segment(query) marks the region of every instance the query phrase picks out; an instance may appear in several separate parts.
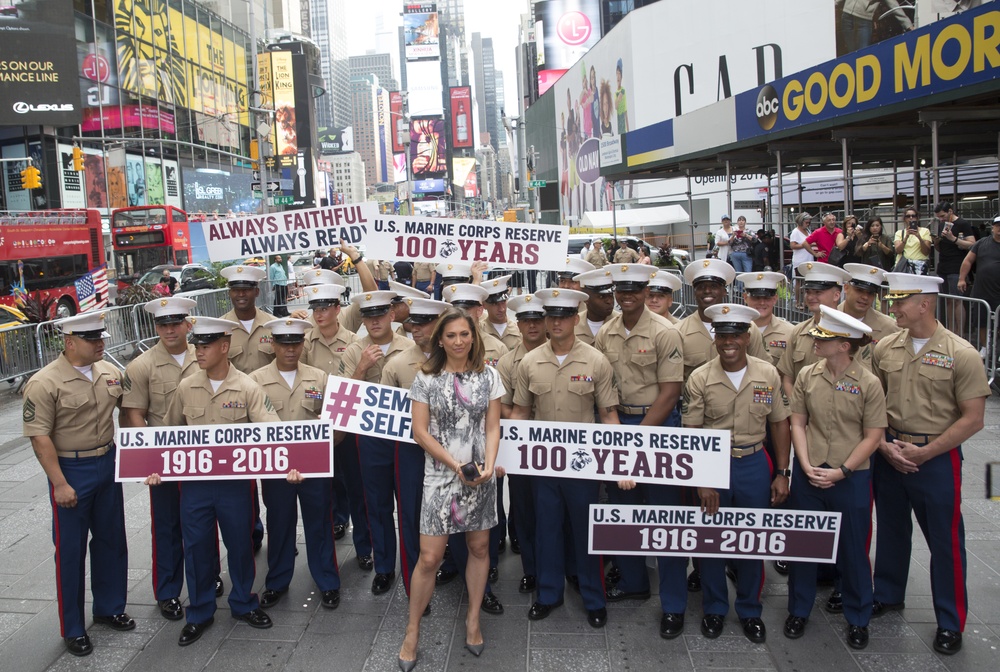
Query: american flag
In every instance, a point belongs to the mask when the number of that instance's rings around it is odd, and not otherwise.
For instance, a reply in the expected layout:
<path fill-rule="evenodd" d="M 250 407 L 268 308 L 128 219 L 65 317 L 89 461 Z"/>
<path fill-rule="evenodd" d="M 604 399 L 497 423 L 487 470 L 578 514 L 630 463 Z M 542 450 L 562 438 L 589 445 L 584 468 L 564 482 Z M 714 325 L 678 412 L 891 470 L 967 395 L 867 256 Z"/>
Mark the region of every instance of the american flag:
<path fill-rule="evenodd" d="M 86 274 L 79 279 L 75 281 L 75 285 L 81 313 L 94 309 L 105 308 L 108 304 L 108 283 L 106 265 Z"/>

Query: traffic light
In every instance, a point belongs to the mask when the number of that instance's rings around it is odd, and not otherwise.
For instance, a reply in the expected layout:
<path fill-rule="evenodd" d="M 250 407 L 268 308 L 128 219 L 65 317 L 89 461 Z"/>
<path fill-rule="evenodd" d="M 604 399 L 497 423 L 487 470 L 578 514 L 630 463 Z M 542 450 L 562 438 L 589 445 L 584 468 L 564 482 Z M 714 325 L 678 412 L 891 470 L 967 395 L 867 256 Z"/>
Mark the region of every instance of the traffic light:
<path fill-rule="evenodd" d="M 259 165 L 258 161 L 259 157 L 259 145 L 258 140 L 252 139 L 250 142 L 250 148 L 251 168 L 254 170 L 259 170 Z"/>
<path fill-rule="evenodd" d="M 27 190 L 35 189 L 41 187 L 40 172 L 36 167 L 30 165 L 20 172 L 22 189 Z"/>
<path fill-rule="evenodd" d="M 80 172 L 84 170 L 84 158 L 82 150 L 80 147 L 74 146 L 72 150 L 73 160 L 72 158 L 73 171 Z"/>

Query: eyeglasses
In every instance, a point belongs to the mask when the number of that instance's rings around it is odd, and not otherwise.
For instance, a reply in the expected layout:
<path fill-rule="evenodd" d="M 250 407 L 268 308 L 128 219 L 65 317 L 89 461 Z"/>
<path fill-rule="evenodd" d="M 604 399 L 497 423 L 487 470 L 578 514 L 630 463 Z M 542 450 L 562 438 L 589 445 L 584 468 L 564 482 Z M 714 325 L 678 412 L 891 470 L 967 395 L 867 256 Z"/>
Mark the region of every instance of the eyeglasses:
<path fill-rule="evenodd" d="M 917 215 L 913 214 L 908 214 L 903 217 L 906 219 L 917 219 L 918 217 Z"/>

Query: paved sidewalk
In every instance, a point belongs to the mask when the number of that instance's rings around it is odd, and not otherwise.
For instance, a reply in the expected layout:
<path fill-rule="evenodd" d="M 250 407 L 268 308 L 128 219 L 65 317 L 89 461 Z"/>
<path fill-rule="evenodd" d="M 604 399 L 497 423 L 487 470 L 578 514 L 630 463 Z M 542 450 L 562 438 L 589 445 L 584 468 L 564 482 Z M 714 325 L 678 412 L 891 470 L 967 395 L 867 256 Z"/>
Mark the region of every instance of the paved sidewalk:
<path fill-rule="evenodd" d="M 724 636 L 708 641 L 698 631 L 701 613 L 699 595 L 689 599 L 686 635 L 667 642 L 658 637 L 659 600 L 609 605 L 609 625 L 601 631 L 589 628 L 579 596 L 567 589 L 566 604 L 541 623 L 525 618 L 531 598 L 516 591 L 521 572 L 518 556 L 508 552 L 500 557 L 500 582 L 494 589 L 507 611 L 502 617 L 483 615 L 482 626 L 487 648 L 478 661 L 463 648 L 466 601 L 460 580 L 437 590 L 422 630 L 418 671 L 447 670 L 614 671 L 738 669 L 823 672 L 956 670 L 972 672 L 1000 667 L 1000 504 L 984 501 L 984 463 L 1000 458 L 1000 397 L 988 401 L 986 429 L 965 446 L 964 509 L 968 541 L 970 611 L 962 653 L 947 658 L 931 650 L 935 627 L 930 594 L 926 545 L 916 534 L 905 612 L 891 613 L 871 623 L 871 643 L 863 653 L 852 652 L 843 641 L 844 621 L 821 610 L 829 589 L 822 589 L 805 636 L 793 642 L 782 637 L 787 589 L 784 578 L 769 570 L 764 591 L 764 620 L 770 631 L 767 645 L 751 645 L 743 636 L 731 611 Z M 286 598 L 270 611 L 276 627 L 257 631 L 230 618 L 225 598 L 221 598 L 215 624 L 197 644 L 183 649 L 176 644 L 183 622 L 168 622 L 159 616 L 151 590 L 148 497 L 144 486 L 127 485 L 125 491 L 130 557 L 129 613 L 137 620 L 137 630 L 119 634 L 101 625 L 90 628 L 95 654 L 79 660 L 65 653 L 59 637 L 51 537 L 51 515 L 44 476 L 21 432 L 20 399 L 0 383 L 0 669 L 33 672 L 44 670 L 98 670 L 106 672 L 302 670 L 393 671 L 405 627 L 407 602 L 399 580 L 394 591 L 377 597 L 370 593 L 371 574 L 359 570 L 349 543 L 337 544 L 343 583 L 341 606 L 335 611 L 324 610 L 308 573 L 301 529 L 295 579 Z M 260 592 L 265 571 L 262 565 L 256 588 Z"/>

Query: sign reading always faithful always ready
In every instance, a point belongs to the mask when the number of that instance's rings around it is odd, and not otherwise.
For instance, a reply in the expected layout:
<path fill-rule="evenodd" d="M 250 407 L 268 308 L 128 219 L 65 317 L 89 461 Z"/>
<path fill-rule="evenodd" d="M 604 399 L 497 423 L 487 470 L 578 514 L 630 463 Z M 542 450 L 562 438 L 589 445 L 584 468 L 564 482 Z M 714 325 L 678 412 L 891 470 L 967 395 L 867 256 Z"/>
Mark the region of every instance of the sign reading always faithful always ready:
<path fill-rule="evenodd" d="M 717 557 L 747 559 L 775 559 L 824 563 L 832 563 L 836 560 L 841 520 L 840 512 L 761 509 L 721 508 L 714 514 L 703 512 L 697 507 L 677 506 L 605 505 L 595 504 L 590 506 L 589 553 L 597 554 Z"/>
<path fill-rule="evenodd" d="M 116 481 L 141 481 L 155 472 L 165 481 L 190 480 L 223 480 L 257 478 L 284 478 L 291 469 L 296 469 L 306 477 L 333 476 L 333 432 L 329 423 L 321 420 L 245 424 L 122 428 L 117 431 Z"/>

